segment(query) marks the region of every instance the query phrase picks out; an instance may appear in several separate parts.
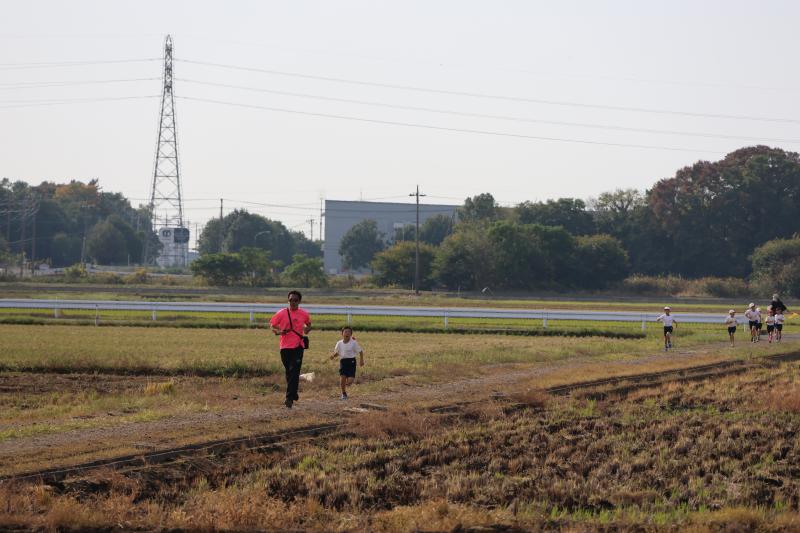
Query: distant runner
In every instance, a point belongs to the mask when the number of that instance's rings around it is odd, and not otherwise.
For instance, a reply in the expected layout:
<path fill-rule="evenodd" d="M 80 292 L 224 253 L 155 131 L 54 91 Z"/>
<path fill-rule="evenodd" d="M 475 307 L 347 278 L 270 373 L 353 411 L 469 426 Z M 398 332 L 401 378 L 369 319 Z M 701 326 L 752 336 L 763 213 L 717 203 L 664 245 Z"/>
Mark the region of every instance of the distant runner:
<path fill-rule="evenodd" d="M 725 320 L 729 336 L 730 343 L 732 348 L 734 345 L 734 338 L 737 327 L 737 320 L 735 316 L 735 309 L 730 309 L 728 315 Z"/>
<path fill-rule="evenodd" d="M 353 337 L 353 329 L 349 326 L 344 326 L 341 331 L 342 339 L 337 342 L 332 353 L 330 358 L 333 359 L 338 355 L 340 360 L 340 373 L 341 400 L 348 400 L 346 386 L 351 385 L 355 379 L 356 371 L 356 357 L 358 354 L 360 366 L 364 367 L 364 354 L 363 350 L 357 341 Z"/>
<path fill-rule="evenodd" d="M 785 318 L 783 312 L 778 312 L 775 316 L 775 334 L 776 342 L 780 342 L 782 337 L 782 331 Z"/>
<path fill-rule="evenodd" d="M 758 320 L 755 309 L 755 303 L 750 303 L 747 310 L 744 312 L 744 316 L 748 319 L 750 333 L 751 335 L 751 342 L 756 342 L 756 329 L 758 322 Z"/>
<path fill-rule="evenodd" d="M 664 337 L 664 350 L 667 351 L 672 348 L 671 336 L 673 332 L 673 328 L 677 326 L 677 322 L 671 314 L 671 308 L 665 305 L 663 314 L 656 318 L 656 321 L 659 321 L 663 323 Z"/>
<path fill-rule="evenodd" d="M 784 303 L 780 300 L 779 295 L 776 293 L 772 295 L 771 307 L 774 310 L 776 315 L 779 314 L 785 314 L 788 310 Z"/>
<path fill-rule="evenodd" d="M 775 315 L 774 311 L 770 306 L 768 309 L 768 314 L 765 320 L 768 336 L 768 342 L 772 343 L 775 326 Z"/>
<path fill-rule="evenodd" d="M 757 307 L 755 311 L 756 319 L 756 342 L 760 342 L 760 334 L 763 326 L 761 309 Z"/>

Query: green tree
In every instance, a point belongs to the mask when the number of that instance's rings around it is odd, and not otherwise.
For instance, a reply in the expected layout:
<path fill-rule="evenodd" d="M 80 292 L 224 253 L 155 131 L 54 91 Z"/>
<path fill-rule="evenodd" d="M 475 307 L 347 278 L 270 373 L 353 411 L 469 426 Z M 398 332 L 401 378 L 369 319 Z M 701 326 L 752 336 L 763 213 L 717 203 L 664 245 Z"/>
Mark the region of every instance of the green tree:
<path fill-rule="evenodd" d="M 292 263 L 285 269 L 284 274 L 287 279 L 292 285 L 302 287 L 323 287 L 327 285 L 327 278 L 324 272 L 322 259 L 308 257 L 303 254 L 296 254 L 293 258 Z"/>
<path fill-rule="evenodd" d="M 560 199 L 533 203 L 527 201 L 520 204 L 515 208 L 517 219 L 524 224 L 539 224 L 547 226 L 561 226 L 573 235 L 587 235 L 595 232 L 595 224 L 593 216 L 586 209 L 586 205 L 582 200 L 573 198 L 558 198 Z"/>
<path fill-rule="evenodd" d="M 408 288 L 413 288 L 416 265 L 416 243 L 407 241 L 403 241 L 396 244 L 391 247 L 376 254 L 371 264 L 374 273 L 374 281 L 381 286 L 393 285 Z M 420 242 L 419 262 L 420 266 L 420 289 L 430 288 L 432 279 L 431 278 L 432 266 L 435 250 L 433 246 Z"/>
<path fill-rule="evenodd" d="M 794 296 L 800 298 L 800 237 L 796 236 L 790 239 L 775 239 L 765 243 L 754 250 L 752 256 L 752 282 L 758 288 L 766 292 L 777 292 Z"/>
<path fill-rule="evenodd" d="M 434 279 L 451 289 L 479 290 L 493 283 L 494 271 L 493 250 L 486 231 L 480 225 L 461 223 L 456 231 L 445 239 L 436 251 L 433 265 Z"/>
<path fill-rule="evenodd" d="M 339 253 L 343 259 L 343 265 L 345 269 L 357 269 L 368 266 L 375 255 L 384 248 L 383 237 L 379 232 L 377 228 L 377 222 L 373 220 L 364 220 L 352 226 L 345 234 L 340 242 Z"/>
<path fill-rule="evenodd" d="M 81 238 L 75 235 L 69 235 L 63 232 L 59 232 L 54 235 L 51 240 L 50 253 L 49 255 L 52 259 L 53 266 L 58 267 L 65 267 L 75 264 L 80 260 L 82 243 Z"/>
<path fill-rule="evenodd" d="M 548 255 L 548 251 L 544 245 L 541 234 L 541 228 L 531 225 L 524 225 L 509 221 L 498 221 L 491 225 L 488 232 L 488 236 L 491 248 L 491 260 L 493 264 L 493 278 L 492 283 L 495 288 L 511 289 L 516 288 L 530 288 L 544 284 L 552 279 L 553 274 Z"/>
<path fill-rule="evenodd" d="M 489 193 L 483 193 L 466 199 L 463 206 L 460 211 L 460 219 L 467 222 L 475 222 L 480 221 L 489 222 L 498 218 L 498 206 L 493 196 Z"/>
<path fill-rule="evenodd" d="M 275 265 L 270 259 L 270 252 L 261 249 L 250 247 L 244 247 L 239 251 L 239 255 L 245 267 L 246 277 L 249 285 L 254 287 L 259 286 L 272 286 L 274 283 L 273 274 L 275 269 Z"/>
<path fill-rule="evenodd" d="M 420 240 L 434 246 L 440 245 L 444 240 L 448 236 L 454 231 L 454 220 L 452 216 L 442 214 L 438 214 L 426 219 L 420 227 Z"/>
<path fill-rule="evenodd" d="M 211 285 L 218 286 L 226 286 L 234 284 L 243 278 L 246 272 L 246 267 L 239 254 L 231 253 L 216 253 L 203 255 L 191 263 L 190 268 L 194 275 L 202 278 Z"/>
<path fill-rule="evenodd" d="M 608 235 L 579 236 L 576 241 L 577 246 L 575 251 L 576 283 L 579 287 L 596 289 L 603 288 L 613 282 L 623 280 L 628 273 L 628 255 L 619 240 Z"/>
<path fill-rule="evenodd" d="M 90 231 L 86 240 L 86 250 L 89 257 L 93 258 L 95 262 L 105 265 L 114 265 L 125 264 L 127 260 L 127 246 L 125 237 L 120 230 L 116 228 L 112 222 L 106 220 L 96 224 Z"/>

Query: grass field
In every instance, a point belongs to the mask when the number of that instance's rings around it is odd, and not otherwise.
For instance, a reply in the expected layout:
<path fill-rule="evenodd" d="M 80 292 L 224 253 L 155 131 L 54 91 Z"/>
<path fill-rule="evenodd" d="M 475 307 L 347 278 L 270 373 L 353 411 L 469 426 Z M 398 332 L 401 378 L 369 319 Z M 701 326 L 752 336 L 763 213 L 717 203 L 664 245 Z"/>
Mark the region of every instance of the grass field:
<path fill-rule="evenodd" d="M 737 347 L 729 348 L 723 326 L 680 325 L 674 352 L 663 353 L 660 328 L 652 324 L 643 338 L 554 337 L 361 331 L 356 317 L 356 335 L 367 354 L 351 399 L 388 405 L 388 411 L 346 417 L 338 397 L 338 364 L 327 357 L 339 335 L 336 331 L 313 331 L 302 369 L 317 378 L 302 385 L 301 401 L 290 413 L 281 407 L 284 380 L 275 337 L 263 328 L 215 329 L 0 324 L 0 476 L 212 440 L 291 429 L 324 422 L 349 420 L 346 428 L 332 436 L 228 457 L 139 472 L 101 471 L 60 484 L 0 484 L 0 526 L 46 528 L 120 527 L 124 528 L 368 530 L 387 531 L 501 525 L 525 528 L 709 528 L 795 524 L 800 491 L 788 468 L 800 459 L 789 433 L 800 428 L 800 369 L 796 363 L 758 369 L 739 376 L 639 390 L 613 401 L 594 401 L 578 395 L 566 398 L 544 395 L 543 388 L 611 376 L 624 376 L 728 360 L 758 362 L 760 356 L 798 351 L 790 330 L 785 344 L 749 343 L 741 331 Z M 524 328 L 513 321 L 503 324 L 467 320 L 468 328 Z M 452 414 L 433 415 L 429 407 L 474 401 Z M 549 327 L 567 330 L 577 324 L 550 322 Z M 511 396 L 495 401 L 497 391 Z"/>

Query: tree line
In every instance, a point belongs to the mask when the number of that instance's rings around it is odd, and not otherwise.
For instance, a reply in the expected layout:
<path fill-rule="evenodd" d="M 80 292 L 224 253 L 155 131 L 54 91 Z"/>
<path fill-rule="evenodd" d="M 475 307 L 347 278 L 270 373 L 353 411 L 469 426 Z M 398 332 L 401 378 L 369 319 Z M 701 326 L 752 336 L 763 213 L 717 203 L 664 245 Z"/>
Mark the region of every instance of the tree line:
<path fill-rule="evenodd" d="M 143 207 L 134 208 L 122 194 L 102 191 L 97 180 L 92 180 L 87 183 L 73 180 L 65 184 L 57 184 L 47 180 L 34 187 L 23 181 L 12 181 L 4 177 L 0 182 L 0 264 L 17 264 L 22 260 L 45 263 L 58 267 L 73 265 L 83 260 L 106 264 L 142 264 L 148 251 L 153 257 L 159 252 L 161 245 L 151 227 L 149 211 Z"/>
<path fill-rule="evenodd" d="M 431 218 L 420 227 L 421 287 L 441 286 L 478 291 L 485 287 L 509 289 L 553 288 L 602 288 L 632 273 L 658 276 L 677 275 L 693 279 L 705 276 L 747 278 L 789 291 L 800 265 L 794 251 L 800 226 L 800 161 L 799 154 L 765 146 L 742 148 L 715 162 L 700 161 L 677 171 L 674 176 L 660 180 L 646 192 L 630 189 L 605 192 L 588 201 L 570 197 L 542 202 L 523 202 L 511 208 L 499 207 L 490 192 L 467 198 L 458 212 L 457 222 Z M 398 232 L 389 240 L 378 232 L 374 221 L 363 221 L 352 228 L 343 238 L 340 250 L 346 269 L 372 269 L 377 284 L 409 287 L 414 277 L 414 230 Z"/>
<path fill-rule="evenodd" d="M 800 161 L 799 154 L 765 146 L 739 148 L 718 161 L 697 161 L 643 191 L 628 189 L 605 192 L 589 200 L 567 197 L 539 202 L 524 201 L 512 207 L 500 207 L 489 192 L 465 199 L 455 218 L 437 215 L 420 226 L 420 288 L 441 287 L 466 290 L 559 288 L 604 288 L 632 274 L 694 278 L 709 276 L 747 279 L 800 294 L 800 195 Z M 37 186 L 5 179 L 0 182 L 0 259 L 23 256 L 63 267 L 84 259 L 106 264 L 142 264 L 156 256 L 160 245 L 151 227 L 147 207 L 133 207 L 121 194 L 102 191 L 96 181 L 59 184 L 44 182 Z M 321 245 L 277 222 L 242 209 L 206 223 L 198 239 L 199 258 L 192 271 L 214 284 L 272 285 L 287 282 L 300 285 L 324 285 L 328 281 L 321 264 Z M 371 271 L 375 284 L 411 288 L 414 277 L 416 227 L 398 228 L 391 236 L 379 233 L 375 221 L 365 220 L 349 229 L 338 250 L 350 271 Z"/>

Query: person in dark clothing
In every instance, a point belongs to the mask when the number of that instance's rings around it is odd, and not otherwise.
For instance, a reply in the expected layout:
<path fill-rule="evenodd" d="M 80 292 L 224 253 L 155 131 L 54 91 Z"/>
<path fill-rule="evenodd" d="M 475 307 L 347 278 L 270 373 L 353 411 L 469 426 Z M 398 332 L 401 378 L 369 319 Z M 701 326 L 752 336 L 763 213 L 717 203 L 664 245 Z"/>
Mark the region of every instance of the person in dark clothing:
<path fill-rule="evenodd" d="M 275 335 L 280 335 L 280 354 L 282 363 L 285 369 L 285 374 L 287 386 L 284 405 L 288 408 L 292 408 L 293 402 L 299 400 L 298 391 L 300 371 L 305 347 L 307 346 L 305 335 L 311 330 L 311 321 L 309 313 L 299 307 L 302 296 L 299 291 L 293 290 L 288 293 L 288 307 L 281 310 L 274 314 L 270 321 L 270 326 Z"/>
<path fill-rule="evenodd" d="M 784 314 L 789 310 L 780 299 L 777 293 L 772 295 L 771 307 L 775 314 L 779 313 Z"/>

